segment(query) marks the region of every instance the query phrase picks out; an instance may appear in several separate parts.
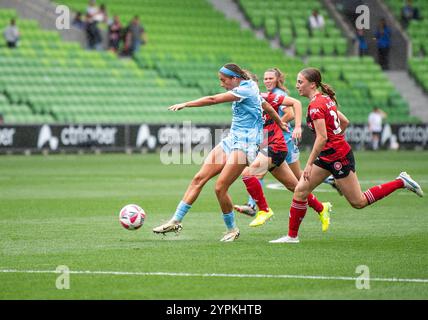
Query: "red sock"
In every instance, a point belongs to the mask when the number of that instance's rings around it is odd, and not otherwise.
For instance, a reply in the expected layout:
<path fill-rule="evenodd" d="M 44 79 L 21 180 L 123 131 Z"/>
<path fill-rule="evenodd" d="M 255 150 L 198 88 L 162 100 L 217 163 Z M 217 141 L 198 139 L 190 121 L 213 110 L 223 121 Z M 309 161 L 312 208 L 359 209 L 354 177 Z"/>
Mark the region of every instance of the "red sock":
<path fill-rule="evenodd" d="M 293 237 L 297 237 L 300 225 L 306 213 L 307 209 L 307 202 L 305 201 L 298 201 L 294 199 L 293 198 L 292 204 L 290 210 L 289 225 L 289 229 L 288 236 Z"/>
<path fill-rule="evenodd" d="M 308 197 L 308 205 L 318 213 L 321 213 L 324 207 L 322 203 L 316 198 L 316 196 L 311 193 Z"/>
<path fill-rule="evenodd" d="M 369 205 L 387 196 L 396 190 L 404 187 L 404 182 L 400 179 L 396 179 L 396 180 L 380 185 L 371 188 L 365 192 L 364 191 L 364 195 L 368 201 Z"/>
<path fill-rule="evenodd" d="M 256 177 L 252 176 L 250 177 L 243 177 L 243 179 L 242 179 L 246 186 L 248 192 L 251 196 L 256 202 L 259 209 L 259 210 L 268 211 L 268 206 L 265 198 L 264 195 L 262 187 L 259 181 Z"/>

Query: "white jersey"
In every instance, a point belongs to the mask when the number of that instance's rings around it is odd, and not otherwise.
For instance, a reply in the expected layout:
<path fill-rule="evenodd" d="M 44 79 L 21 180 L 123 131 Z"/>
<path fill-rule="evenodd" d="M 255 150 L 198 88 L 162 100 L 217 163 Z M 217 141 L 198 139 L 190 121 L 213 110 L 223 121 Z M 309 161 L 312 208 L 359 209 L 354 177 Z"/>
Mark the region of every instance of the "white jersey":
<path fill-rule="evenodd" d="M 382 130 L 382 124 L 383 118 L 381 114 L 376 112 L 371 112 L 369 115 L 368 119 L 369 129 L 372 132 L 381 132 Z"/>

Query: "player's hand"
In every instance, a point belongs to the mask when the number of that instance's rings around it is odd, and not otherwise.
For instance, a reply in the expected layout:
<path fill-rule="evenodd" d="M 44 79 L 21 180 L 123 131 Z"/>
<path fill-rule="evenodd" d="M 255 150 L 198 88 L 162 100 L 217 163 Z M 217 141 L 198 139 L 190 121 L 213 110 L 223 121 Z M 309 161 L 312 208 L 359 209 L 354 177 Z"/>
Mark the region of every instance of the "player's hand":
<path fill-rule="evenodd" d="M 282 121 L 280 127 L 282 131 L 289 132 L 289 129 L 287 123 L 283 122 Z"/>
<path fill-rule="evenodd" d="M 178 111 L 185 108 L 186 107 L 186 103 L 179 103 L 181 104 L 176 104 L 169 107 L 168 109 L 171 111 Z"/>
<path fill-rule="evenodd" d="M 309 181 L 310 179 L 313 165 L 311 164 L 307 164 L 303 172 L 303 177 L 305 181 Z"/>
<path fill-rule="evenodd" d="M 295 127 L 293 131 L 292 138 L 297 146 L 300 142 L 302 137 L 302 131 L 301 127 Z"/>
<path fill-rule="evenodd" d="M 293 131 L 292 138 L 295 139 L 300 140 L 302 136 L 302 128 L 296 126 Z"/>

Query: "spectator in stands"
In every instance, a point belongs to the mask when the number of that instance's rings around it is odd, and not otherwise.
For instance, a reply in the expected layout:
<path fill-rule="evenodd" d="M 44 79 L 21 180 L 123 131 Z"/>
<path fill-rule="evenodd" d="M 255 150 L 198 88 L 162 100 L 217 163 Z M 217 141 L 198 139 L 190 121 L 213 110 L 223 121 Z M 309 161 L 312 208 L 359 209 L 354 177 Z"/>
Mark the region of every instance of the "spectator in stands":
<path fill-rule="evenodd" d="M 108 15 L 107 10 L 105 4 L 101 4 L 99 9 L 97 13 L 95 14 L 94 18 L 98 23 L 102 23 L 109 24 Z"/>
<path fill-rule="evenodd" d="M 368 44 L 365 37 L 363 29 L 357 29 L 355 41 L 357 41 L 358 42 L 359 54 L 360 57 L 364 56 L 368 54 Z"/>
<path fill-rule="evenodd" d="M 114 20 L 113 21 L 109 26 L 109 49 L 115 52 L 119 51 L 120 42 L 122 30 L 122 26 L 120 22 L 120 20 L 118 16 L 114 16 Z"/>
<path fill-rule="evenodd" d="M 97 50 L 101 50 L 102 44 L 102 40 L 101 31 L 99 30 L 97 20 L 96 22 L 93 16 L 92 16 L 88 13 L 86 16 L 86 31 L 88 43 L 88 48 L 91 50 L 95 49 Z"/>
<path fill-rule="evenodd" d="M 372 141 L 371 142 L 371 148 L 375 151 L 379 149 L 379 144 L 381 136 L 382 130 L 382 126 L 383 118 L 384 120 L 387 116 L 387 115 L 384 111 L 377 107 L 374 107 L 371 113 L 369 114 L 368 119 L 368 123 L 369 131 L 371 134 Z"/>
<path fill-rule="evenodd" d="M 123 55 L 128 56 L 133 56 L 139 52 L 141 45 L 146 44 L 147 40 L 145 30 L 143 26 L 141 25 L 139 17 L 136 15 L 126 29 L 124 42 L 124 46 Z"/>
<path fill-rule="evenodd" d="M 387 25 L 386 20 L 383 18 L 379 21 L 379 25 L 375 35 L 378 51 L 378 61 L 384 71 L 389 69 L 389 54 L 391 43 L 391 30 Z"/>
<path fill-rule="evenodd" d="M 404 28 L 407 28 L 411 20 L 418 20 L 420 19 L 419 10 L 418 8 L 413 6 L 412 0 L 407 0 L 406 3 L 401 10 L 401 21 Z"/>
<path fill-rule="evenodd" d="M 312 35 L 312 31 L 316 30 L 317 29 L 323 29 L 325 25 L 325 21 L 323 17 L 319 12 L 317 9 L 314 9 L 310 17 L 308 22 L 309 24 L 309 30 Z"/>
<path fill-rule="evenodd" d="M 96 4 L 96 0 L 90 0 L 88 4 L 88 6 L 86 10 L 86 15 L 92 18 L 99 12 L 99 9 Z"/>
<path fill-rule="evenodd" d="M 82 18 L 82 14 L 80 11 L 76 13 L 76 15 L 73 20 L 72 25 L 78 29 L 83 30 L 85 29 L 85 24 Z"/>
<path fill-rule="evenodd" d="M 20 34 L 18 27 L 16 25 L 16 21 L 15 19 L 11 19 L 10 24 L 4 31 L 4 37 L 9 48 L 16 48 L 17 44 L 19 40 Z"/>

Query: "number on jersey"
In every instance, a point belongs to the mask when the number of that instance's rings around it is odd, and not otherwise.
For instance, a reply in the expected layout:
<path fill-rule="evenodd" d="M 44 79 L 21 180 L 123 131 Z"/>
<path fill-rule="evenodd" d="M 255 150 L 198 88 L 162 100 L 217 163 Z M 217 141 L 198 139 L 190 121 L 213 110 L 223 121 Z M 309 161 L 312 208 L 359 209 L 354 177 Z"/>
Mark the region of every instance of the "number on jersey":
<path fill-rule="evenodd" d="M 334 120 L 334 125 L 335 129 L 333 131 L 334 134 L 340 134 L 342 131 L 340 127 L 340 120 L 336 111 L 332 110 L 330 110 L 330 115 L 333 116 Z"/>

